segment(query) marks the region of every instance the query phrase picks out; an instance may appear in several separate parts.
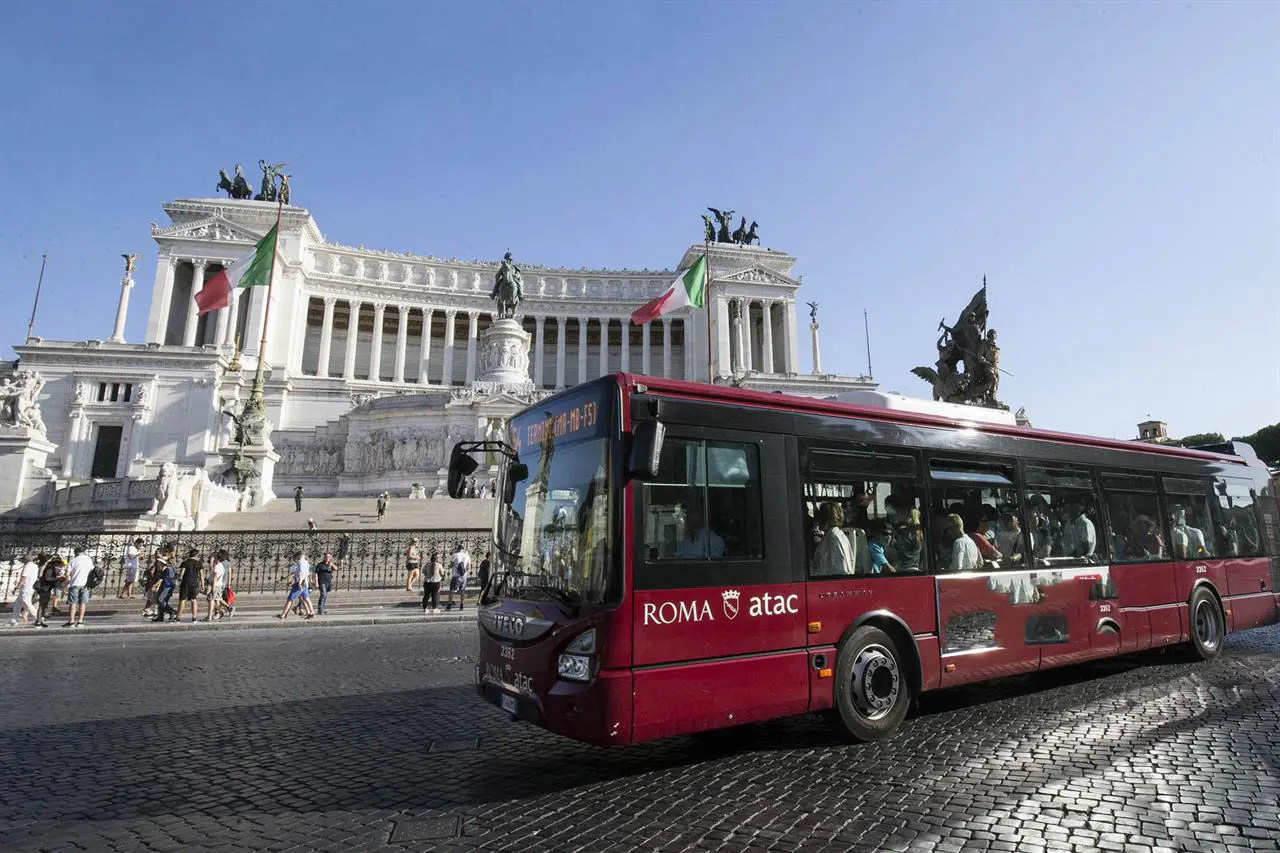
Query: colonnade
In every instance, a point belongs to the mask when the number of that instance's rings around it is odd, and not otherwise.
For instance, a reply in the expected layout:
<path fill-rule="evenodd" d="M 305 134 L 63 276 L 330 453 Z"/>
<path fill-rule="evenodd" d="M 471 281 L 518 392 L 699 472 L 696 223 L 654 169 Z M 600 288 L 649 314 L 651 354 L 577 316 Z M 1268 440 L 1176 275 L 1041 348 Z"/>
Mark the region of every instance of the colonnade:
<path fill-rule="evenodd" d="M 734 373 L 751 371 L 768 374 L 788 372 L 791 326 L 786 315 L 786 303 L 776 300 L 740 297 L 730 297 L 726 300 L 731 331 L 729 348 L 731 369 Z"/>
<path fill-rule="evenodd" d="M 224 267 L 221 263 L 195 258 L 168 257 L 160 261 L 158 275 L 163 277 L 159 287 L 158 328 L 153 336 L 156 343 L 168 343 L 171 336 L 183 346 L 212 345 L 231 347 L 236 344 L 238 332 L 245 331 L 254 323 L 259 331 L 266 305 L 265 296 L 255 297 L 253 290 L 232 289 L 228 305 L 218 310 L 202 322 L 194 296 L 199 292 L 207 278 Z M 171 324 L 172 301 L 177 277 L 176 272 L 179 264 L 191 266 L 191 284 L 182 318 L 177 326 Z M 244 298 L 248 307 L 244 324 L 240 324 L 241 302 Z M 208 325 L 211 321 L 214 325 L 211 332 Z M 248 342 L 241 340 L 242 348 Z"/>
<path fill-rule="evenodd" d="M 307 300 L 299 342 L 293 353 L 292 371 L 306 375 L 425 385 L 471 384 L 477 377 L 477 351 L 481 333 L 494 319 L 493 311 L 320 296 Z M 654 376 L 685 378 L 696 372 L 689 319 L 669 316 L 639 327 L 631 326 L 629 316 L 535 314 L 525 315 L 522 326 L 533 336 L 530 372 L 537 387 L 558 389 L 616 371 L 631 371 Z M 340 369 L 334 366 L 334 347 L 340 340 L 343 351 Z M 322 307 L 318 326 L 309 321 L 318 302 Z M 362 318 L 371 318 L 364 339 L 360 334 Z M 457 359 L 466 359 L 461 372 L 456 367 Z M 339 308 L 345 308 L 345 321 L 340 322 Z M 390 364 L 384 367 L 384 355 L 390 355 Z"/>

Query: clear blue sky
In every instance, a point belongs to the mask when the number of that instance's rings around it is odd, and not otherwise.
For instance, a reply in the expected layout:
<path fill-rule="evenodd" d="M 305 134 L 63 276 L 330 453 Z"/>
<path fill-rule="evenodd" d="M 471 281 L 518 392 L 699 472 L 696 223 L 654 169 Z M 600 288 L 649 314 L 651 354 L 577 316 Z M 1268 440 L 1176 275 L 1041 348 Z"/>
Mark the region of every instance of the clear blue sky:
<path fill-rule="evenodd" d="M 22 340 L 42 250 L 51 254 L 36 333 L 51 338 L 107 337 L 111 329 L 123 250 L 144 252 L 127 336 L 141 339 L 156 253 L 147 228 L 167 199 L 212 195 L 218 169 L 266 157 L 292 166 L 295 201 L 311 210 L 329 240 L 450 257 L 497 259 L 507 247 L 526 263 L 670 268 L 699 236 L 704 206 L 727 206 L 760 221 L 764 244 L 798 255 L 804 299 L 822 302 L 824 368 L 854 374 L 865 369 L 862 310 L 870 311 L 875 376 L 887 389 L 922 395 L 928 389 L 908 369 L 933 362 L 937 322 L 954 317 L 986 275 L 1006 376 L 1000 395 L 1044 426 L 1127 438 L 1147 415 L 1167 420 L 1175 436 L 1211 429 L 1240 434 L 1280 420 L 1280 3 L 1061 3 L 404 3 L 11 2 L 0 7 L 0 257 L 4 260 L 0 341 Z"/>

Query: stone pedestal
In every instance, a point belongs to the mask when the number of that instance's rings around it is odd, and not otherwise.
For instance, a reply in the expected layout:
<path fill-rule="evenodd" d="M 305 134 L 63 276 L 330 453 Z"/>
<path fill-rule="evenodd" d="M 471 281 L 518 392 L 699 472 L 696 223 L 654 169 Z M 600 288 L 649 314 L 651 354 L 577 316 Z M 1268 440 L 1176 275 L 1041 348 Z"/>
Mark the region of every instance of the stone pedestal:
<path fill-rule="evenodd" d="M 475 386 L 480 389 L 504 390 L 516 393 L 527 393 L 533 391 L 535 387 L 529 371 L 529 355 L 531 336 L 515 319 L 501 319 L 496 321 L 480 336 L 479 373 Z"/>
<path fill-rule="evenodd" d="M 44 473 L 49 455 L 58 447 L 42 433 L 26 427 L 0 427 L 0 512 L 8 511 L 21 505 L 52 478 Z"/>
<path fill-rule="evenodd" d="M 260 473 L 256 483 L 252 487 L 255 493 L 252 506 L 262 506 L 272 501 L 276 498 L 273 490 L 273 483 L 274 467 L 281 457 L 273 450 L 264 446 L 246 446 L 242 449 L 244 454 L 255 462 Z"/>

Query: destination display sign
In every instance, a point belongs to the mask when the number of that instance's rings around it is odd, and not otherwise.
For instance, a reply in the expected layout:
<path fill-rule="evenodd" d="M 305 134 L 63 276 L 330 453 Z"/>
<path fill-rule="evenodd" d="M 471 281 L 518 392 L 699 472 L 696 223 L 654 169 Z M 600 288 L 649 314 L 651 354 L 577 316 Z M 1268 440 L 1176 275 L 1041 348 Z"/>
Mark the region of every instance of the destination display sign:
<path fill-rule="evenodd" d="M 548 440 L 557 445 L 610 435 L 611 419 L 615 389 L 609 385 L 602 385 L 589 390 L 550 400 L 531 408 L 512 421 L 510 428 L 509 442 L 519 454 L 529 453 L 538 454 Z"/>

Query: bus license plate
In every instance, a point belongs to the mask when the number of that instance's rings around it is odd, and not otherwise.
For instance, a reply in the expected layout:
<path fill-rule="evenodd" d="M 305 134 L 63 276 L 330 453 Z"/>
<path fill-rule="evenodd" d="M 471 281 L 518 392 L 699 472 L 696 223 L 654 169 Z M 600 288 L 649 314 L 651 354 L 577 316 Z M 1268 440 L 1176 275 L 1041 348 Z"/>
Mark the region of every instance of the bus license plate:
<path fill-rule="evenodd" d="M 504 711 L 513 714 L 517 714 L 517 702 L 516 697 L 505 694 L 502 694 L 500 698 L 501 706 Z"/>

